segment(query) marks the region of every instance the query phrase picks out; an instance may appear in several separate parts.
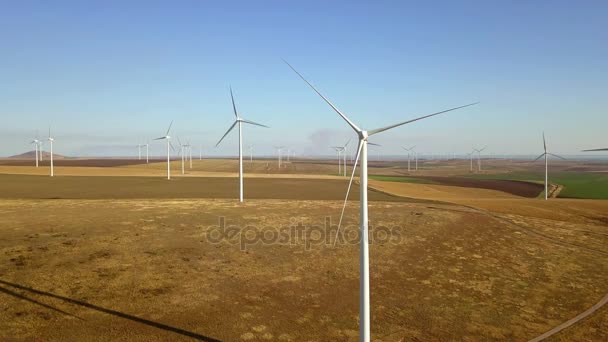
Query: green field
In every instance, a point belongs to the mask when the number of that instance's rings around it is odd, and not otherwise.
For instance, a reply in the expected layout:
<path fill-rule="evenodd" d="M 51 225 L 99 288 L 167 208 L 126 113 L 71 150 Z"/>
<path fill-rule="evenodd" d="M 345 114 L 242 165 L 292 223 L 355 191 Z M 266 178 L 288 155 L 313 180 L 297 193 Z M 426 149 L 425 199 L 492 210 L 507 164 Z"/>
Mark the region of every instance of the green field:
<path fill-rule="evenodd" d="M 549 173 L 549 182 L 558 184 L 564 186 L 558 197 L 563 198 L 577 198 L 600 199 L 608 199 L 608 174 L 590 173 L 556 172 L 558 173 Z M 516 173 L 492 174 L 474 175 L 466 176 L 472 178 L 493 179 L 516 180 L 536 182 L 544 182 L 544 173 L 518 172 Z"/>

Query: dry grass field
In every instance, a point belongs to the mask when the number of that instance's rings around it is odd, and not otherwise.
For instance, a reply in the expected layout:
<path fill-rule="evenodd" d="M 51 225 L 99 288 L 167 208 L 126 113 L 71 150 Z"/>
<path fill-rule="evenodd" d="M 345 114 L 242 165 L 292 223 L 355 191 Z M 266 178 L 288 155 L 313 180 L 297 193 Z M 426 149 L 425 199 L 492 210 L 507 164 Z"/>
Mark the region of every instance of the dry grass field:
<path fill-rule="evenodd" d="M 57 169 L 73 176 L 40 177 L 28 166 L 1 166 L 0 174 L 0 340 L 127 341 L 196 340 L 217 341 L 298 341 L 318 340 L 355 341 L 358 337 L 358 199 L 356 185 L 345 214 L 346 240 L 332 246 L 347 181 L 324 171 L 326 166 L 309 165 L 308 177 L 295 174 L 266 177 L 263 171 L 245 178 L 245 204 L 237 203 L 237 182 L 230 170 L 235 161 L 216 161 L 213 170 L 195 167 L 190 176 L 163 180 L 163 164 L 106 167 L 109 177 L 95 177 L 102 167 L 66 166 Z M 608 293 L 608 201 L 556 199 L 547 202 L 494 189 L 370 180 L 371 264 L 372 336 L 374 341 L 480 341 L 529 340 L 588 309 Z M 608 341 L 608 308 L 604 308 L 553 337 L 552 341 Z M 221 242 L 216 241 L 221 220 L 226 224 Z"/>

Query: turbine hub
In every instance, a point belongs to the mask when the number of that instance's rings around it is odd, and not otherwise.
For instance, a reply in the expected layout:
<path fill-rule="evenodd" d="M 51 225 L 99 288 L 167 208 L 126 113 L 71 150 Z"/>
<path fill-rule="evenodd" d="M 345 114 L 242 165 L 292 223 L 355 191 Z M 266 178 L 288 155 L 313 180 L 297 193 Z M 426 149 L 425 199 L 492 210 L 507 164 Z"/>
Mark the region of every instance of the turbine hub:
<path fill-rule="evenodd" d="M 366 141 L 368 137 L 368 132 L 366 131 L 361 131 L 359 134 L 361 140 L 365 140 Z"/>

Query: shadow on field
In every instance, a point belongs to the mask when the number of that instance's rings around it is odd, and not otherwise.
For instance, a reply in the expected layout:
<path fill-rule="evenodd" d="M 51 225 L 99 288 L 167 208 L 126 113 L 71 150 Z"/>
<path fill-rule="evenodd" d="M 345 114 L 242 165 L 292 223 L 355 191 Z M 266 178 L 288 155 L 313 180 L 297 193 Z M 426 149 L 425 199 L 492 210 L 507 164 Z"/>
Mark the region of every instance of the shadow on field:
<path fill-rule="evenodd" d="M 215 342 L 219 342 L 219 340 L 195 333 L 149 320 L 117 311 L 97 306 L 96 305 L 47 292 L 42 291 L 2 280 L 0 280 L 0 284 L 39 295 L 61 300 L 68 303 L 84 307 L 111 315 L 147 325 L 156 328 L 168 331 L 202 341 Z M 27 297 L 24 295 L 14 292 L 0 286 L 0 292 L 44 307 L 82 320 L 80 317 L 74 316 L 66 312 L 46 304 L 37 301 Z"/>

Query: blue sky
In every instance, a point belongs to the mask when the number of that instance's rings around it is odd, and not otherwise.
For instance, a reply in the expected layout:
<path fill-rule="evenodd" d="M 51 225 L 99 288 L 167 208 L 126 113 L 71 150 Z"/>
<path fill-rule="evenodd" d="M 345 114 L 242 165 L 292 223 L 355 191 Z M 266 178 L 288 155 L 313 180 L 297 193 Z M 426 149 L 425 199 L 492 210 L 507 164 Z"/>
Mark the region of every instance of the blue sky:
<path fill-rule="evenodd" d="M 272 128 L 245 127 L 245 144 L 255 144 L 257 154 L 273 154 L 272 145 L 290 145 L 300 154 L 331 154 L 327 146 L 343 143 L 353 135 L 346 124 L 280 60 L 286 58 L 356 123 L 369 129 L 479 100 L 480 105 L 405 126 L 375 137 L 383 154 L 399 154 L 401 145 L 418 145 L 420 153 L 468 152 L 473 145 L 488 145 L 488 153 L 537 154 L 542 150 L 541 132 L 545 129 L 551 151 L 568 154 L 590 147 L 608 147 L 608 3 L 604 1 L 507 1 L 448 1 L 438 2 L 372 1 L 242 1 L 222 2 L 202 1 L 6 1 L 0 3 L 0 118 L 0 156 L 24 152 L 37 128 L 43 137 L 52 124 L 57 153 L 69 155 L 133 155 L 136 143 L 162 135 L 171 120 L 175 120 L 173 135 L 205 147 L 205 154 L 236 155 L 237 135 L 228 136 L 218 149 L 212 147 L 233 122 L 228 87 L 233 86 L 238 107 L 245 118 L 267 124 Z M 151 154 L 162 154 L 162 142 L 151 145 Z"/>

